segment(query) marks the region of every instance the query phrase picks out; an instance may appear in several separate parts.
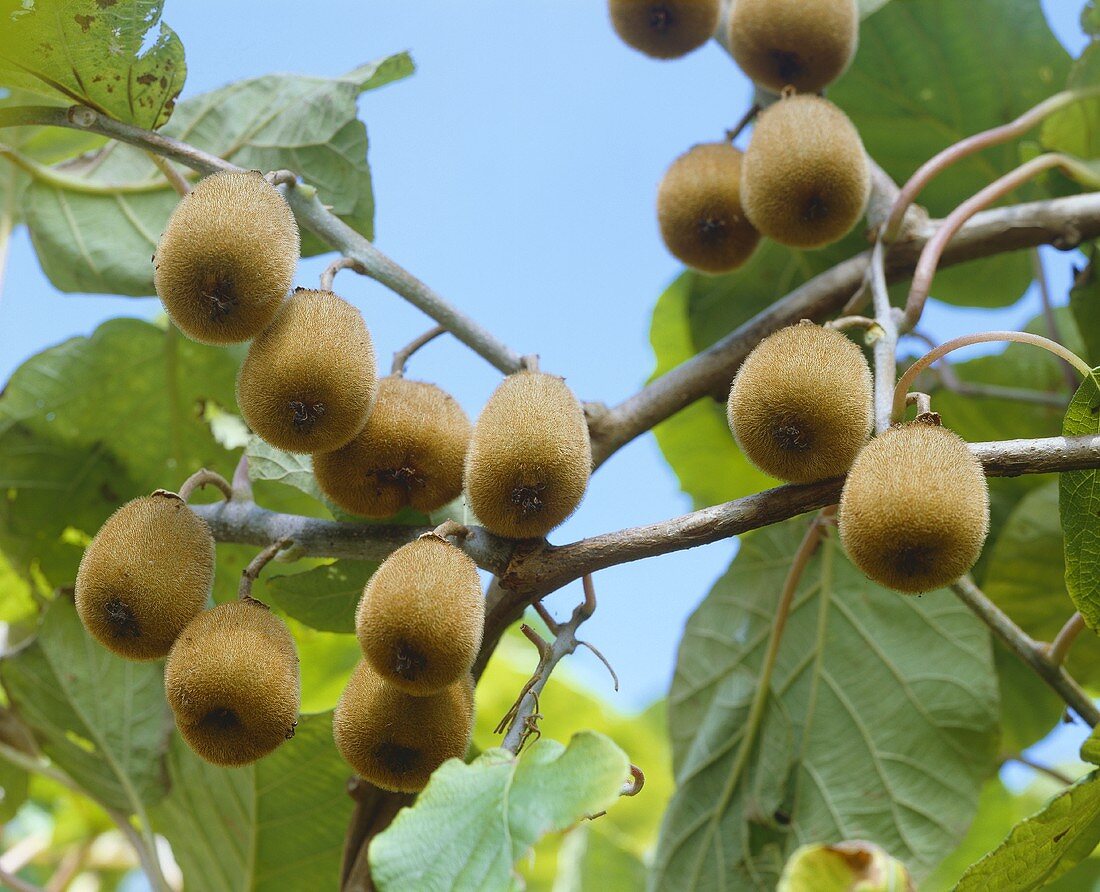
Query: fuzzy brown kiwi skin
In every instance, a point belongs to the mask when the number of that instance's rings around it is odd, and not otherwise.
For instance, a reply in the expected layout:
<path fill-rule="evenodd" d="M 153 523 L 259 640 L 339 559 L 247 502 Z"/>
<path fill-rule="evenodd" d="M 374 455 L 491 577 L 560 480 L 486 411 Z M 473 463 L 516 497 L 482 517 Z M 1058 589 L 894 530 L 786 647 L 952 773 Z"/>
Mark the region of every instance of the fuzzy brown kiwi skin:
<path fill-rule="evenodd" d="M 873 423 L 872 376 L 860 347 L 839 332 L 806 321 L 777 331 L 759 343 L 743 362 L 733 382 L 727 404 L 728 421 L 738 445 L 755 466 L 782 481 L 802 483 L 844 475 L 870 435 Z"/>
<path fill-rule="evenodd" d="M 665 60 L 681 57 L 703 45 L 712 37 L 718 25 L 720 12 L 720 0 L 609 0 L 609 12 L 613 27 L 621 39 L 629 46 L 651 57 Z"/>
<path fill-rule="evenodd" d="M 85 550 L 75 584 L 75 604 L 84 627 L 100 643 L 119 656 L 134 660 L 158 659 L 166 655 L 181 631 L 202 609 L 211 590 L 214 573 L 214 541 L 209 527 L 175 494 L 159 490 L 151 495 L 135 499 L 122 506 L 107 520 Z"/>
<path fill-rule="evenodd" d="M 179 730 L 187 745 L 203 759 L 215 765 L 230 766 L 249 764 L 265 756 L 293 736 L 301 701 L 298 658 L 293 639 L 285 624 L 260 603 L 249 599 L 223 604 L 199 614 L 180 635 L 165 664 L 165 692 Z"/>
<path fill-rule="evenodd" d="M 583 409 L 561 378 L 546 373 L 523 371 L 505 378 L 486 404 L 473 430 L 465 471 L 465 487 L 469 505 L 484 528 L 502 537 L 519 539 L 543 537 L 573 513 L 583 497 L 591 471 L 591 446 Z"/>
<path fill-rule="evenodd" d="M 730 16 L 727 35 L 731 54 L 744 73 L 756 83 L 775 93 L 790 85 L 803 94 L 818 92 L 840 77 L 849 66 L 855 54 L 859 33 L 859 12 L 856 0 L 735 0 Z"/>
<path fill-rule="evenodd" d="M 698 144 L 675 160 L 664 176 L 658 190 L 658 219 L 663 240 L 671 253 L 689 266 L 708 273 L 731 272 L 745 263 L 757 247 L 761 236 L 748 220 L 741 203 L 740 186 L 742 153 L 727 142 Z"/>
<path fill-rule="evenodd" d="M 272 322 L 251 344 L 237 379 L 237 401 L 248 427 L 267 443 L 292 453 L 330 452 L 347 444 L 365 425 L 375 399 L 377 385 L 376 360 L 372 339 L 359 311 L 329 291 L 298 289 L 282 306 Z"/>
<path fill-rule="evenodd" d="M 962 439 L 946 428 L 919 421 L 893 427 L 871 441 L 860 453 L 849 472 L 840 500 L 837 518 L 841 541 L 852 562 L 872 580 L 895 591 L 917 594 L 948 585 L 970 570 L 981 552 L 989 528 L 989 499 L 987 482 L 981 465 Z"/>
<path fill-rule="evenodd" d="M 379 380 L 377 400 L 364 428 L 347 444 L 338 450 L 313 455 L 313 471 L 321 490 L 335 503 L 348 512 L 372 518 L 390 517 L 406 506 L 422 512 L 435 511 L 458 497 L 462 492 L 464 462 L 473 425 L 456 400 L 437 386 L 392 375 Z"/>
<path fill-rule="evenodd" d="M 463 757 L 468 746 L 473 718 L 474 687 L 472 677 L 466 675 L 439 693 L 424 697 L 413 697 L 385 683 L 367 661 L 361 661 L 354 671 L 336 707 L 333 718 L 334 740 L 342 756 L 363 779 L 385 790 L 410 793 L 419 792 L 426 786 L 432 773 L 447 759 Z"/>
<path fill-rule="evenodd" d="M 170 318 L 185 335 L 204 344 L 226 344 L 248 340 L 268 326 L 291 287 L 300 249 L 299 232 L 293 214 L 282 195 L 257 171 L 216 173 L 203 179 L 178 203 L 156 248 L 154 280 L 156 290 Z"/>
<path fill-rule="evenodd" d="M 760 113 L 742 163 L 741 198 L 747 217 L 761 234 L 788 246 L 806 249 L 819 248 L 837 241 L 849 232 L 864 214 L 870 193 L 870 166 L 858 132 L 844 113 L 825 98 L 799 94 L 781 99 Z"/>
<path fill-rule="evenodd" d="M 463 551 L 441 538 L 429 535 L 402 546 L 385 560 L 366 584 L 356 612 L 356 633 L 364 656 L 378 675 L 388 684 L 415 697 L 438 693 L 469 673 L 480 646 L 484 621 L 484 598 L 476 565 Z"/>

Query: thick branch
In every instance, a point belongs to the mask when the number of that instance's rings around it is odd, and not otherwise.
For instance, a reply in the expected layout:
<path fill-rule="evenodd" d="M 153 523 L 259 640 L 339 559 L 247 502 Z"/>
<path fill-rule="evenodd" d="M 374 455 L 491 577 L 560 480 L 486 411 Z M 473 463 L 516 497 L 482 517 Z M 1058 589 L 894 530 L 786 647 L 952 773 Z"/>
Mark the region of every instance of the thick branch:
<path fill-rule="evenodd" d="M 356 270 L 361 270 L 407 300 L 446 328 L 457 338 L 500 370 L 509 373 L 520 369 L 521 357 L 443 299 L 426 285 L 382 253 L 370 242 L 325 208 L 314 189 L 288 186 L 284 192 L 299 221 L 317 235 L 328 245 L 359 264 Z M 0 127 L 19 125 L 59 126 L 98 133 L 180 162 L 202 173 L 210 173 L 221 170 L 241 170 L 237 165 L 172 138 L 116 121 L 89 108 L 76 106 L 70 108 L 26 107 L 0 110 Z"/>
<path fill-rule="evenodd" d="M 490 613 L 506 614 L 516 609 L 516 596 L 525 603 L 589 573 L 615 565 L 711 543 L 781 521 L 836 502 L 843 484 L 843 477 L 809 484 L 783 486 L 654 524 L 607 533 L 558 547 L 542 541 L 514 542 L 496 537 L 479 527 L 471 527 L 462 546 L 480 566 L 498 576 L 503 592 L 497 592 Z M 254 504 L 240 504 L 232 501 L 195 506 L 193 510 L 208 521 L 217 540 L 260 545 L 292 538 L 300 555 L 379 560 L 428 529 L 413 527 L 342 523 L 271 512 Z M 1058 437 L 970 444 L 989 476 L 1012 476 L 1100 467 L 1100 436 Z"/>
<path fill-rule="evenodd" d="M 871 254 L 868 250 L 811 279 L 707 349 L 657 379 L 624 402 L 592 418 L 594 461 L 599 465 L 622 446 L 696 400 L 727 389 L 742 360 L 763 336 L 803 318 L 821 320 L 840 310 L 864 281 Z M 939 267 L 1048 243 L 1065 250 L 1100 235 L 1100 193 L 1090 193 L 985 211 L 974 216 L 950 242 Z M 923 246 L 939 225 L 932 222 L 911 239 L 892 245 L 884 264 L 888 283 L 911 277 Z"/>

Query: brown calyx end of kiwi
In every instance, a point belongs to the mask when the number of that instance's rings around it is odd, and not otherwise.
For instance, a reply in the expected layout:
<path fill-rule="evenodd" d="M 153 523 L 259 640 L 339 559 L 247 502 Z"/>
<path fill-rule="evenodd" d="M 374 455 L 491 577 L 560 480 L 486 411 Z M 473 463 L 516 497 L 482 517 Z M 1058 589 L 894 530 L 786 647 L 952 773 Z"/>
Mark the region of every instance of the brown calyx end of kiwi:
<path fill-rule="evenodd" d="M 792 82 L 800 78 L 804 72 L 804 65 L 800 55 L 796 52 L 775 48 L 771 48 L 768 53 L 774 63 L 776 71 L 782 81 Z"/>
<path fill-rule="evenodd" d="M 424 479 L 417 469 L 406 462 L 399 467 L 393 468 L 379 468 L 372 472 L 379 486 L 393 486 L 399 488 L 408 496 L 414 487 L 423 485 Z"/>
<path fill-rule="evenodd" d="M 927 544 L 910 544 L 897 549 L 891 559 L 892 564 L 901 575 L 909 577 L 922 577 L 926 575 L 932 570 L 938 559 L 940 550 L 933 545 Z"/>
<path fill-rule="evenodd" d="M 242 723 L 237 713 L 230 707 L 218 706 L 212 708 L 206 712 L 198 723 L 199 727 L 204 730 L 216 733 L 226 733 L 239 729 Z"/>
<path fill-rule="evenodd" d="M 108 599 L 103 605 L 104 623 L 114 639 L 136 639 L 141 637 L 141 628 L 131 607 L 121 598 L 116 596 Z"/>
<path fill-rule="evenodd" d="M 414 681 L 419 677 L 426 667 L 428 662 L 426 655 L 406 640 L 399 640 L 394 647 L 394 656 L 392 668 L 395 674 L 404 679 Z"/>
<path fill-rule="evenodd" d="M 647 19 L 649 28 L 655 32 L 660 33 L 668 32 L 675 24 L 674 16 L 669 6 L 663 3 L 655 3 L 649 9 Z"/>
<path fill-rule="evenodd" d="M 707 243 L 713 243 L 721 241 L 725 236 L 728 225 L 727 221 L 723 218 L 711 216 L 707 216 L 699 220 L 698 225 L 698 231 L 701 239 Z"/>
<path fill-rule="evenodd" d="M 307 398 L 296 398 L 288 401 L 287 408 L 291 417 L 291 424 L 295 431 L 302 433 L 308 433 L 325 414 L 326 408 L 323 402 Z"/>
<path fill-rule="evenodd" d="M 825 219 L 829 216 L 830 209 L 828 205 L 822 197 L 816 194 L 811 196 L 805 203 L 802 215 L 802 219 L 806 222 L 814 222 Z"/>
<path fill-rule="evenodd" d="M 211 271 L 204 273 L 199 288 L 201 296 L 209 303 L 209 320 L 215 323 L 223 322 L 235 312 L 239 305 L 239 300 L 230 278 L 221 272 Z"/>
<path fill-rule="evenodd" d="M 375 748 L 374 755 L 380 765 L 395 776 L 401 776 L 414 771 L 421 760 L 422 755 L 419 749 L 398 744 L 388 741 L 380 742 Z"/>
<path fill-rule="evenodd" d="M 510 502 L 517 507 L 524 518 L 536 515 L 542 511 L 545 506 L 542 495 L 545 489 L 545 484 L 523 484 L 513 488 L 510 495 Z"/>
<path fill-rule="evenodd" d="M 775 443 L 780 449 L 786 452 L 806 453 L 813 448 L 813 438 L 811 433 L 799 419 L 792 418 L 790 419 L 780 419 L 772 429 L 772 436 Z"/>

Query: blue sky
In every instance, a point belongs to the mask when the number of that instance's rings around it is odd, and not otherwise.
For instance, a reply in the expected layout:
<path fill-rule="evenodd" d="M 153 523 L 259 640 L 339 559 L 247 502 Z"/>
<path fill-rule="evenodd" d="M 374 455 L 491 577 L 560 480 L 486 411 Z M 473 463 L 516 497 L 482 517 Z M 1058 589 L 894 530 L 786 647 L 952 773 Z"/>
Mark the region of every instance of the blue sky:
<path fill-rule="evenodd" d="M 654 215 L 655 187 L 667 164 L 693 142 L 716 138 L 740 117 L 749 100 L 749 84 L 719 47 L 712 44 L 676 63 L 656 63 L 628 49 L 614 36 L 599 0 L 495 0 L 457 7 L 432 0 L 315 3 L 307 18 L 299 1 L 239 0 L 232 3 L 168 0 L 164 15 L 186 46 L 189 71 L 184 97 L 239 79 L 281 70 L 332 76 L 394 51 L 410 49 L 420 69 L 412 78 L 364 96 L 360 111 L 369 129 L 377 205 L 377 245 L 522 353 L 540 353 L 543 369 L 564 375 L 581 398 L 616 403 L 640 387 L 654 367 L 647 330 L 655 299 L 681 269 L 661 245 Z M 684 620 L 735 553 L 733 541 L 603 571 L 596 578 L 601 607 L 585 631 L 617 667 L 623 688 L 613 702 L 627 709 L 665 693 Z M 42 276 L 24 231 L 15 235 L 0 304 L 0 382 L 28 356 L 119 314 L 151 317 L 160 310 L 157 301 L 61 295 Z M 558 542 L 663 519 L 691 509 L 649 435 L 632 443 L 598 472 L 580 512 L 551 537 Z M 474 416 L 499 378 L 493 369 L 450 339 L 439 339 L 414 358 L 408 373 L 444 384 Z M 425 318 L 379 286 L 346 272 L 338 277 L 336 290 L 362 309 L 384 357 L 429 326 Z M 942 337 L 979 328 L 1018 327 L 1038 310 L 1033 296 L 1000 313 L 956 311 L 932 305 L 922 326 Z M 1060 37 L 1076 54 L 1084 40 L 1077 25 L 1081 0 L 1049 0 L 1043 3 Z M 605 672 L 583 651 L 569 664 L 600 691 L 610 690 Z M 1052 285 L 1057 302 L 1065 302 L 1070 258 L 1050 252 Z M 302 262 L 296 283 L 313 286 L 327 259 Z M 579 595 L 579 586 L 551 598 L 560 616 Z"/>

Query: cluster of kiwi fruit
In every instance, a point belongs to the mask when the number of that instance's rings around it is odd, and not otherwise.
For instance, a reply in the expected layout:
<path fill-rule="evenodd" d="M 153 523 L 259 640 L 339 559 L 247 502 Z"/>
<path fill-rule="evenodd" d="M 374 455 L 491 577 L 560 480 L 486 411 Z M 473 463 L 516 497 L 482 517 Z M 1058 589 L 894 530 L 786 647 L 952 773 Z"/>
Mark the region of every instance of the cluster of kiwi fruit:
<path fill-rule="evenodd" d="M 390 517 L 406 507 L 431 513 L 466 493 L 467 503 L 486 530 L 509 539 L 542 538 L 577 509 L 591 473 L 591 451 L 583 409 L 562 379 L 527 367 L 501 381 L 474 426 L 454 399 L 434 384 L 406 380 L 400 367 L 379 381 L 371 336 L 359 311 L 331 292 L 291 288 L 300 248 L 298 228 L 284 197 L 258 172 L 225 172 L 205 177 L 177 204 L 154 255 L 156 289 L 170 318 L 184 334 L 204 344 L 251 342 L 236 382 L 239 409 L 252 431 L 267 443 L 290 452 L 310 454 L 321 490 L 341 509 L 370 518 Z M 183 738 L 200 757 L 219 765 L 248 765 L 293 735 L 300 704 L 299 666 L 293 638 L 283 622 L 248 592 L 236 601 L 207 609 L 214 578 L 214 542 L 210 529 L 179 495 L 161 490 L 123 506 L 109 518 L 85 550 L 74 591 L 78 612 L 89 633 L 110 650 L 131 660 L 165 659 L 165 692 Z M 384 789 L 417 792 L 442 761 L 465 753 L 473 714 L 472 666 L 483 635 L 484 603 L 476 565 L 462 550 L 433 532 L 393 552 L 366 585 L 355 617 L 363 655 L 335 711 L 334 734 L 339 750 L 360 775 Z"/>
<path fill-rule="evenodd" d="M 873 439 L 872 375 L 861 349 L 841 332 L 805 321 L 779 330 L 760 342 L 745 359 L 732 383 L 727 405 L 728 422 L 739 447 L 751 462 L 766 473 L 786 482 L 804 483 L 847 475 L 836 515 L 841 541 L 852 562 L 874 582 L 903 593 L 921 593 L 949 584 L 971 569 L 978 558 L 989 528 L 989 488 L 981 465 L 961 438 L 939 424 L 938 415 L 920 415 L 912 422 L 894 425 Z"/>
<path fill-rule="evenodd" d="M 856 0 L 735 0 L 723 23 L 720 0 L 609 0 L 612 25 L 627 44 L 655 58 L 667 59 L 684 55 L 717 35 L 741 68 L 757 85 L 758 96 L 772 99 L 757 118 L 749 146 L 744 153 L 727 141 L 699 143 L 677 158 L 667 170 L 658 188 L 657 215 L 661 236 L 670 253 L 689 266 L 706 273 L 725 273 L 739 268 L 751 257 L 763 236 L 797 249 L 819 248 L 839 240 L 852 229 L 864 213 L 870 192 L 870 166 L 857 130 L 840 109 L 818 93 L 844 73 L 853 59 L 858 41 L 859 14 Z"/>
<path fill-rule="evenodd" d="M 122 505 L 104 524 L 83 553 L 75 585 L 76 608 L 86 631 L 111 651 L 130 660 L 165 660 L 165 693 L 183 739 L 201 757 L 215 764 L 229 766 L 248 764 L 269 753 L 294 734 L 300 703 L 299 665 L 293 638 L 284 623 L 261 603 L 250 598 L 205 609 L 214 581 L 215 543 L 208 525 L 175 493 L 160 490 Z"/>

